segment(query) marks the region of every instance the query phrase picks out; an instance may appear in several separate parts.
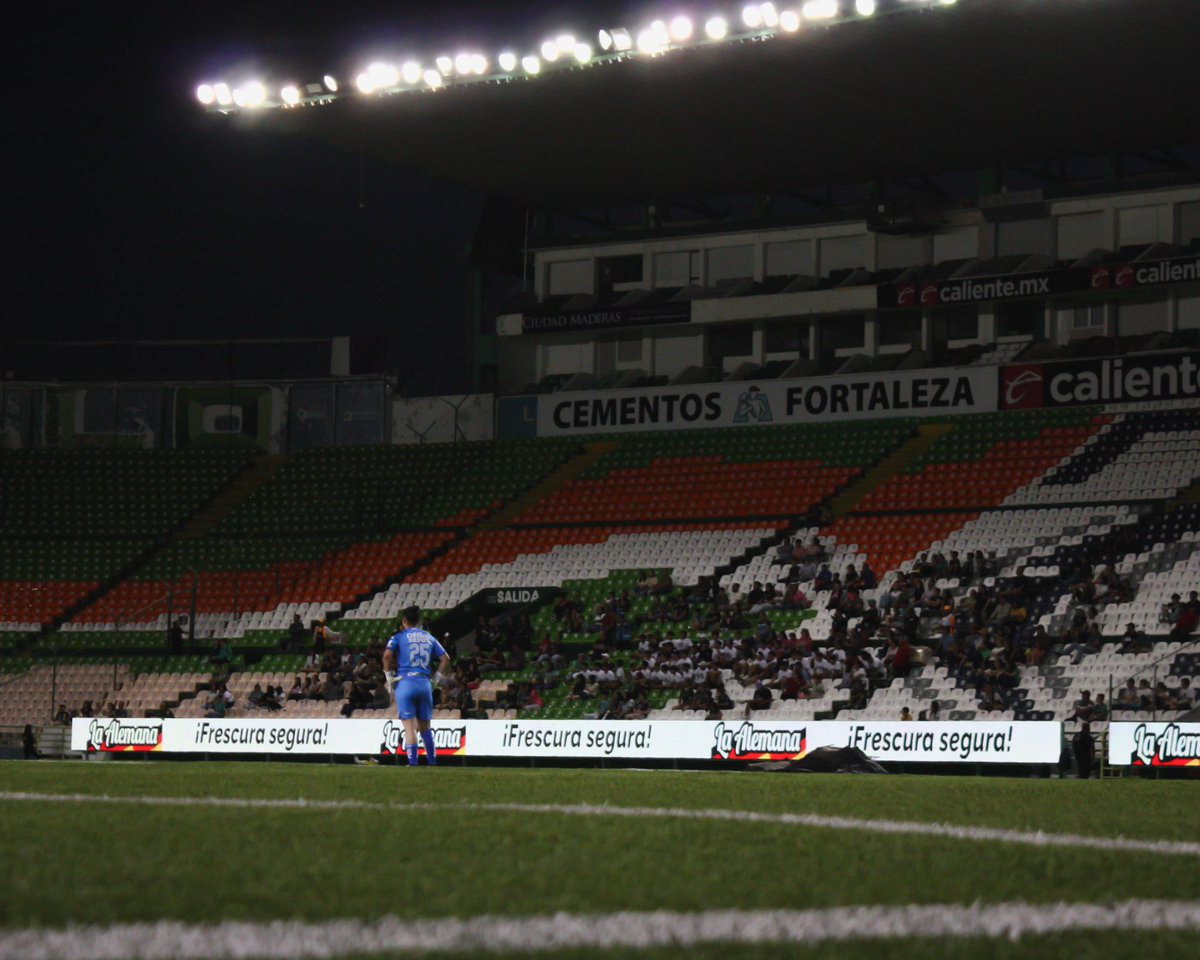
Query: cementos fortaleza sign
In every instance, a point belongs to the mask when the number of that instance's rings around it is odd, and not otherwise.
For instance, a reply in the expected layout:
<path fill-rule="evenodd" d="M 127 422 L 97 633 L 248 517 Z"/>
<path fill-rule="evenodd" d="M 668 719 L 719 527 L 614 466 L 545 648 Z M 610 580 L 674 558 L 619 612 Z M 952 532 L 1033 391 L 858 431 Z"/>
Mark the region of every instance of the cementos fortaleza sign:
<path fill-rule="evenodd" d="M 433 728 L 438 756 L 605 759 L 609 758 L 735 761 L 800 759 L 816 747 L 854 747 L 882 762 L 985 763 L 1053 763 L 1060 756 L 1061 724 L 1054 722 L 878 722 L 729 720 L 725 721 L 618 721 L 462 720 L 434 722 Z M 358 755 L 398 755 L 404 753 L 403 725 L 396 719 L 295 720 L 291 719 L 116 719 L 82 718 L 72 721 L 71 749 L 91 753 L 186 753 Z"/>
<path fill-rule="evenodd" d="M 1111 722 L 1109 728 L 1109 764 L 1139 766 L 1177 766 L 1200 767 L 1200 723 L 1154 722 Z"/>
<path fill-rule="evenodd" d="M 1077 405 L 1146 402 L 1200 398 L 1200 351 L 1185 352 L 1046 363 L 1013 364 L 1000 368 L 998 394 L 1000 409 L 1020 409 Z"/>
<path fill-rule="evenodd" d="M 550 436 L 602 432 L 620 432 L 824 422 L 843 420 L 985 412 L 996 410 L 996 381 L 994 372 L 986 368 L 945 368 L 792 380 L 747 381 L 646 388 L 623 391 L 572 391 L 534 397 L 501 398 L 500 426 L 506 432 Z M 523 405 L 523 416 L 506 415 L 505 405 Z"/>

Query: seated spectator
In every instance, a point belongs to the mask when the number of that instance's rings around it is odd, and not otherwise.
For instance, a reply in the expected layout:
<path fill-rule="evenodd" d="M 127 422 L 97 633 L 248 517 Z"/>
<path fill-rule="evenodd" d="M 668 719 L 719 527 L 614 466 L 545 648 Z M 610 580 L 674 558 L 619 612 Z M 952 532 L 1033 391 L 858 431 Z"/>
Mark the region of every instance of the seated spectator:
<path fill-rule="evenodd" d="M 1072 715 L 1074 719 L 1086 721 L 1091 720 L 1094 707 L 1091 697 L 1090 691 L 1084 690 L 1081 694 L 1080 698 L 1074 702 Z"/>
<path fill-rule="evenodd" d="M 1127 624 L 1125 631 L 1121 638 L 1119 653 L 1132 654 L 1152 651 L 1152 644 L 1146 636 L 1132 622 Z"/>
<path fill-rule="evenodd" d="M 748 718 L 752 710 L 761 710 L 770 709 L 772 701 L 772 695 L 770 690 L 761 679 L 757 683 L 752 696 L 750 700 L 746 702 L 745 714 Z"/>
<path fill-rule="evenodd" d="M 903 706 L 901 710 L 899 719 L 902 721 L 911 721 L 914 719 L 908 706 Z"/>
<path fill-rule="evenodd" d="M 263 707 L 266 696 L 262 688 L 261 683 L 256 683 L 247 698 L 247 706 L 252 708 L 259 709 Z"/>
<path fill-rule="evenodd" d="M 205 718 L 223 718 L 226 714 L 228 707 L 232 705 L 232 696 L 221 684 L 214 682 L 205 706 Z"/>
<path fill-rule="evenodd" d="M 378 677 L 374 685 L 372 691 L 372 708 L 377 710 L 386 709 L 392 706 L 392 699 L 390 694 L 386 687 L 386 682 L 383 677 Z"/>
<path fill-rule="evenodd" d="M 913 649 L 908 637 L 902 635 L 898 642 L 885 658 L 885 663 L 889 664 L 891 677 L 905 679 L 911 670 L 912 664 Z"/>
<path fill-rule="evenodd" d="M 1159 622 L 1173 625 L 1176 621 L 1179 611 L 1182 607 L 1181 594 L 1175 593 L 1171 595 L 1169 602 L 1161 604 L 1159 616 Z"/>
<path fill-rule="evenodd" d="M 1118 705 L 1120 709 L 1129 710 L 1137 710 L 1141 708 L 1140 700 L 1137 688 L 1133 678 L 1129 678 L 1126 683 L 1120 690 L 1118 694 Z"/>
<path fill-rule="evenodd" d="M 65 704 L 60 704 L 58 710 L 55 714 L 53 721 L 56 724 L 70 726 L 72 719 L 72 714 L 67 708 Z"/>
<path fill-rule="evenodd" d="M 1189 599 L 1178 610 L 1173 627 L 1169 635 L 1171 640 L 1177 642 L 1185 642 L 1196 629 L 1197 625 L 1200 621 L 1200 599 L 1194 590 L 1189 593 Z"/>
<path fill-rule="evenodd" d="M 1191 678 L 1187 676 L 1183 676 L 1180 681 L 1180 686 L 1175 692 L 1176 709 L 1183 711 L 1188 710 L 1196 705 L 1196 699 L 1195 692 L 1192 686 Z"/>
<path fill-rule="evenodd" d="M 300 676 L 297 675 L 294 679 L 293 685 L 289 690 L 287 696 L 287 700 L 301 700 L 306 698 L 305 687 L 306 681 L 302 681 Z"/>
<path fill-rule="evenodd" d="M 1067 644 L 1063 649 L 1063 655 L 1072 657 L 1072 663 L 1077 665 L 1087 656 L 1095 655 L 1100 651 L 1103 641 L 1096 623 L 1087 623 L 1082 629 L 1072 629 L 1069 634 L 1076 637 L 1075 641 Z M 1093 614 L 1096 608 L 1092 608 Z"/>

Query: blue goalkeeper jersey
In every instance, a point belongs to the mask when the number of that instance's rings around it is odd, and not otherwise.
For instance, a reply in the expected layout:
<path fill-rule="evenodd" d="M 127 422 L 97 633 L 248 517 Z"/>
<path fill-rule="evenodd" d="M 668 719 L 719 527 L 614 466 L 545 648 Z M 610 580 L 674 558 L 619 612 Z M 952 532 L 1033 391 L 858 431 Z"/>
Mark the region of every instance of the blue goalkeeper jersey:
<path fill-rule="evenodd" d="M 387 648 L 395 654 L 397 676 L 401 678 L 416 677 L 429 679 L 434 661 L 439 661 L 446 651 L 434 636 L 419 628 L 414 627 L 404 629 L 393 635 L 387 643 Z"/>

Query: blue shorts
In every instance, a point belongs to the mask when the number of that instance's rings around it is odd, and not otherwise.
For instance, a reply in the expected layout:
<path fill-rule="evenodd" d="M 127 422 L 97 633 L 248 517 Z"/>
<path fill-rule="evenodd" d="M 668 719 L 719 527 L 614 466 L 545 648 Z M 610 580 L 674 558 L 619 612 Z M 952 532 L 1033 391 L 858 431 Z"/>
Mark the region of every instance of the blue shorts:
<path fill-rule="evenodd" d="M 431 722 L 433 708 L 432 685 L 430 681 L 422 677 L 407 677 L 400 680 L 394 689 L 399 718 L 403 720 L 414 719 Z"/>

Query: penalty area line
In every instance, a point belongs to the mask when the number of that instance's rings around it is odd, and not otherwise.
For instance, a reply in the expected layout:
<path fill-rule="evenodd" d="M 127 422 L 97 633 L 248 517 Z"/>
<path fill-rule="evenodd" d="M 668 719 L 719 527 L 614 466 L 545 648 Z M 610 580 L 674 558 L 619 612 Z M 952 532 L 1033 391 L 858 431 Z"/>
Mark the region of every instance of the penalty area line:
<path fill-rule="evenodd" d="M 671 819 L 765 824 L 897 835 L 909 835 L 978 842 L 996 842 L 1036 847 L 1053 847 L 1200 857 L 1200 842 L 1108 837 L 914 821 L 846 817 L 808 813 L 779 813 L 726 809 L 635 807 L 583 804 L 541 804 L 492 802 L 440 803 L 434 802 L 388 803 L 354 800 L 329 800 L 298 798 L 127 796 L 15 792 L 0 792 L 0 801 L 49 802 L 258 809 L 403 811 L 408 810 L 481 812 L 642 819 Z"/>
<path fill-rule="evenodd" d="M 519 917 L 488 916 L 409 921 L 389 917 L 373 922 L 349 920 L 309 923 L 295 921 L 239 922 L 195 925 L 169 921 L 69 928 L 62 930 L 32 929 L 0 933 L 0 960 L 276 960 L 325 960 L 353 954 L 464 952 L 545 952 L 584 948 L 614 949 L 678 948 L 710 943 L 750 944 L 835 942 L 918 938 L 929 939 L 976 937 L 1015 939 L 1059 933 L 1113 931 L 1200 931 L 1200 901 L 1130 900 L 1112 904 L 1089 903 L 860 906 L 807 910 L 668 912 L 625 912 L 593 915 L 567 914 Z"/>

